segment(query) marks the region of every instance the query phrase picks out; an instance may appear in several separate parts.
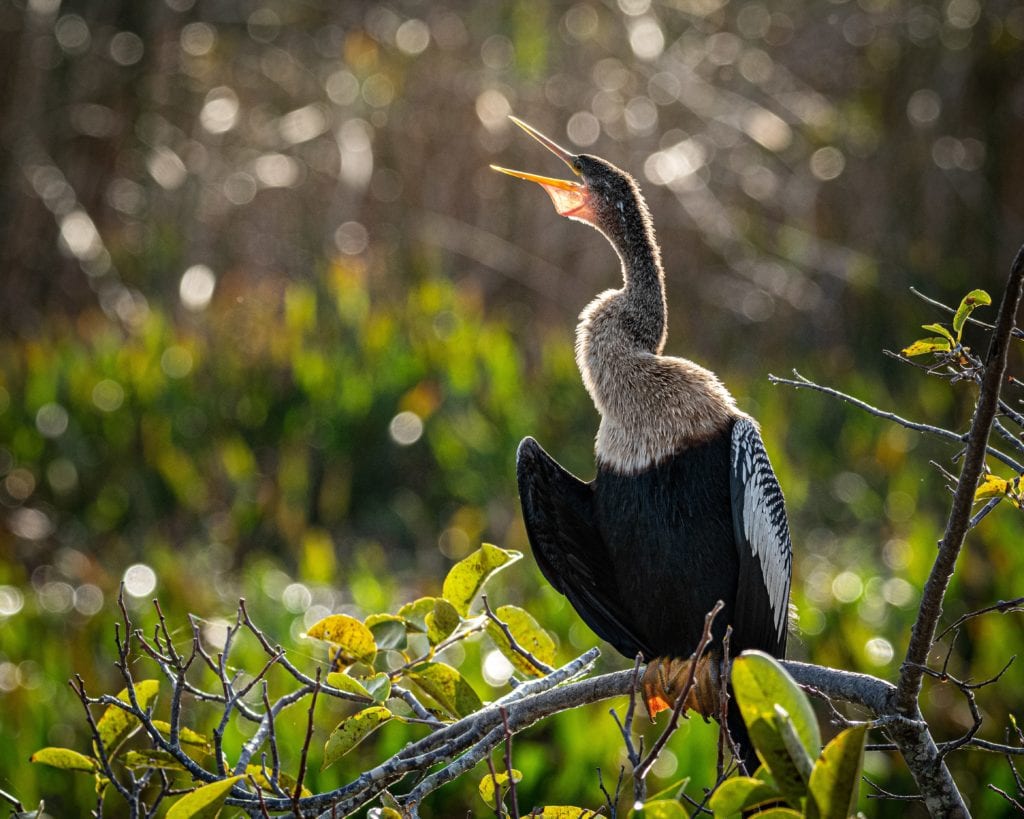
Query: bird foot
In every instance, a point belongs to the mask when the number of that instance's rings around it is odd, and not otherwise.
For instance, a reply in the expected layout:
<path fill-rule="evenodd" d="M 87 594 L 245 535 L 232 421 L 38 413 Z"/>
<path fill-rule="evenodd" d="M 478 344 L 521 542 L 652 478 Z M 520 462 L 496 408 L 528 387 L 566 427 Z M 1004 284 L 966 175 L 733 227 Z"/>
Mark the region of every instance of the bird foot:
<path fill-rule="evenodd" d="M 672 709 L 689 681 L 692 659 L 658 657 L 649 662 L 641 679 L 641 690 L 649 717 L 653 722 L 660 711 Z M 692 685 L 686 693 L 683 703 L 683 714 L 692 709 L 706 719 L 718 714 L 719 676 L 719 663 L 707 655 L 697 660 Z"/>

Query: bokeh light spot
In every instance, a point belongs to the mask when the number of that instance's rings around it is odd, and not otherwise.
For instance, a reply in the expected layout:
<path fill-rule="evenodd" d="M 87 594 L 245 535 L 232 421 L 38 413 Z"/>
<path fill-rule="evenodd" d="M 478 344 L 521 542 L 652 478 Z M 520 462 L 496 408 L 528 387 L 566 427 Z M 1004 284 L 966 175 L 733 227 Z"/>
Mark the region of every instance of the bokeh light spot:
<path fill-rule="evenodd" d="M 102 610 L 104 602 L 104 596 L 102 591 L 98 586 L 91 584 L 83 584 L 74 590 L 73 603 L 75 610 L 84 615 L 89 616 L 95 615 Z"/>
<path fill-rule="evenodd" d="M 864 587 L 861 578 L 855 572 L 849 571 L 843 571 L 834 578 L 831 586 L 833 595 L 838 602 L 848 603 L 856 601 L 861 595 Z"/>
<path fill-rule="evenodd" d="M 212 26 L 202 22 L 194 22 L 186 25 L 182 30 L 180 37 L 180 44 L 182 49 L 191 56 L 197 57 L 206 55 L 212 50 L 216 42 L 216 33 Z"/>
<path fill-rule="evenodd" d="M 339 226 L 336 230 L 334 236 L 335 244 L 339 251 L 346 255 L 359 255 L 367 249 L 369 242 L 368 230 L 361 224 L 354 221 L 348 221 Z"/>
<path fill-rule="evenodd" d="M 589 111 L 578 111 L 569 118 L 566 129 L 569 139 L 574 143 L 582 147 L 588 147 L 594 144 L 600 136 L 601 128 L 599 120 Z"/>
<path fill-rule="evenodd" d="M 207 93 L 204 104 L 199 114 L 200 123 L 205 130 L 212 134 L 224 133 L 232 129 L 237 123 L 239 111 L 239 100 L 233 89 L 225 86 L 218 86 Z"/>
<path fill-rule="evenodd" d="M 630 46 L 637 57 L 642 60 L 653 60 L 660 56 L 665 46 L 665 39 L 663 31 L 657 21 L 650 17 L 641 17 L 632 27 L 629 34 Z"/>
<path fill-rule="evenodd" d="M 191 353 L 186 349 L 178 345 L 173 345 L 165 350 L 161 356 L 161 368 L 166 375 L 171 378 L 182 378 L 188 375 L 193 365 L 193 359 Z"/>
<path fill-rule="evenodd" d="M 289 612 L 299 614 L 305 611 L 312 604 L 312 595 L 309 589 L 303 583 L 289 583 L 281 593 L 281 602 Z"/>
<path fill-rule="evenodd" d="M 124 573 L 123 580 L 125 590 L 130 596 L 138 598 L 150 595 L 156 589 L 157 578 L 153 569 L 146 564 L 138 563 L 128 567 Z"/>
<path fill-rule="evenodd" d="M 125 396 L 123 387 L 116 381 L 109 379 L 103 379 L 94 386 L 91 397 L 94 405 L 103 412 L 114 412 L 122 406 Z"/>
<path fill-rule="evenodd" d="M 876 637 L 867 641 L 865 645 L 865 654 L 868 661 L 874 665 L 879 666 L 883 666 L 889 663 L 893 659 L 894 651 L 892 644 L 887 640 L 881 637 Z"/>
<path fill-rule="evenodd" d="M 54 31 L 57 42 L 64 51 L 72 55 L 84 54 L 88 49 L 91 42 L 91 35 L 87 24 L 83 18 L 76 14 L 68 14 L 61 17 L 56 23 Z"/>
<path fill-rule="evenodd" d="M 399 445 L 406 446 L 413 444 L 419 440 L 423 433 L 424 428 L 422 420 L 416 413 L 409 411 L 404 411 L 394 416 L 389 425 L 389 433 L 393 441 Z"/>
<path fill-rule="evenodd" d="M 179 294 L 182 304 L 189 310 L 194 312 L 202 310 L 207 307 L 212 298 L 215 287 L 215 277 L 213 272 L 207 265 L 197 264 L 188 268 L 180 279 Z"/>
<path fill-rule="evenodd" d="M 508 117 L 511 112 L 510 103 L 503 93 L 494 89 L 486 89 L 478 95 L 475 102 L 475 109 L 477 116 L 483 125 L 490 131 L 499 131 L 505 129 L 508 125 Z"/>
<path fill-rule="evenodd" d="M 395 39 L 397 47 L 406 54 L 413 56 L 420 54 L 428 48 L 430 40 L 430 29 L 423 20 L 412 18 L 400 24 L 395 34 Z"/>
<path fill-rule="evenodd" d="M 489 651 L 483 660 L 481 672 L 484 679 L 488 684 L 495 687 L 505 685 L 514 672 L 514 668 L 505 656 L 498 650 Z"/>
<path fill-rule="evenodd" d="M 21 591 L 17 587 L 9 585 L 0 585 L 0 617 L 10 617 L 19 613 L 22 609 L 24 605 L 24 597 Z"/>
<path fill-rule="evenodd" d="M 815 151 L 812 155 L 809 162 L 812 174 L 818 179 L 824 181 L 832 180 L 841 175 L 845 167 L 845 157 L 840 150 L 832 146 L 826 146 Z"/>
<path fill-rule="evenodd" d="M 920 89 L 912 94 L 908 100 L 906 110 L 909 121 L 915 126 L 922 127 L 930 125 L 937 120 L 941 112 L 941 99 L 937 93 L 930 89 Z"/>
<path fill-rule="evenodd" d="M 115 34 L 110 40 L 109 51 L 112 59 L 121 66 L 129 66 L 138 63 L 144 55 L 144 44 L 142 40 L 137 34 L 127 31 L 122 31 Z"/>
<path fill-rule="evenodd" d="M 59 437 L 66 431 L 69 423 L 69 417 L 66 409 L 56 402 L 50 402 L 40 407 L 36 414 L 35 422 L 38 430 L 43 436 L 51 439 Z"/>

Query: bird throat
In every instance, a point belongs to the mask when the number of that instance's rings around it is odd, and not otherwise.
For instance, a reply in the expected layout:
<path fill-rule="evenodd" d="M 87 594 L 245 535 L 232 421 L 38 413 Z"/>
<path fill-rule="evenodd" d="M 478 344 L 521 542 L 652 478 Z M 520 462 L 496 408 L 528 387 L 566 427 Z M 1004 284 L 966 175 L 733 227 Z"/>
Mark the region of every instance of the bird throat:
<path fill-rule="evenodd" d="M 584 186 L 562 187 L 540 183 L 551 199 L 556 210 L 559 215 L 585 222 L 596 226 L 596 216 L 592 208 L 587 190 Z"/>

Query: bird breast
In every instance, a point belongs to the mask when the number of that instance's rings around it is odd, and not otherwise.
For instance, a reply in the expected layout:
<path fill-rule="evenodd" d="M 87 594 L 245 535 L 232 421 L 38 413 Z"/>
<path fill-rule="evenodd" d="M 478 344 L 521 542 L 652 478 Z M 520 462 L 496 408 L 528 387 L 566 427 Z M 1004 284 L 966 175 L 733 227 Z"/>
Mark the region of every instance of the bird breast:
<path fill-rule="evenodd" d="M 607 305 L 609 294 L 602 294 L 583 312 L 577 331 L 576 358 L 584 383 L 601 417 L 596 443 L 597 462 L 622 474 L 636 474 L 686 449 L 708 441 L 743 414 L 736 407 L 733 398 L 714 373 L 686 359 L 664 356 L 641 349 L 631 340 L 629 331 L 613 318 L 609 310 L 596 309 L 602 301 Z"/>

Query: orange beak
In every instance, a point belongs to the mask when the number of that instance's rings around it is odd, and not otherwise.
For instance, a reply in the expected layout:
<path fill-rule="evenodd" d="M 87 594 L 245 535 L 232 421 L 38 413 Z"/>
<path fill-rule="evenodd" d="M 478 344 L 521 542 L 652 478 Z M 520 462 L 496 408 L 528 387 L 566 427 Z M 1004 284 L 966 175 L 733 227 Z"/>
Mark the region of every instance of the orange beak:
<path fill-rule="evenodd" d="M 543 187 L 551 198 L 557 212 L 561 215 L 593 223 L 593 214 L 589 204 L 590 194 L 585 183 L 542 176 L 530 173 L 509 169 L 491 164 L 491 169 L 505 174 L 537 183 Z M 546 136 L 518 118 L 510 116 L 511 120 L 564 162 L 579 176 L 574 164 L 577 158 Z"/>

